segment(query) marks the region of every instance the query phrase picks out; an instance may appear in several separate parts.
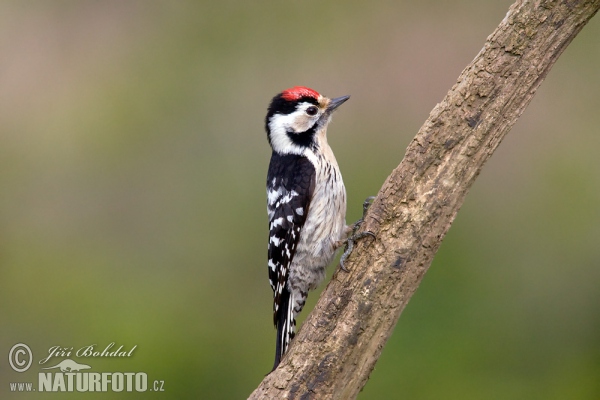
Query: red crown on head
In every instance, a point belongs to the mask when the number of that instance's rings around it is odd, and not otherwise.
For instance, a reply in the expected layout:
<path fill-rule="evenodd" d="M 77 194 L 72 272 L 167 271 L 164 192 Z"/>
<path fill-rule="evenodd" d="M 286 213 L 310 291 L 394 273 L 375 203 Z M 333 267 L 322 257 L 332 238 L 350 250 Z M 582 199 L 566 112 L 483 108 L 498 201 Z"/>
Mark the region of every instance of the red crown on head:
<path fill-rule="evenodd" d="M 303 86 L 296 86 L 292 88 L 287 89 L 282 92 L 282 97 L 286 100 L 290 101 L 294 101 L 299 99 L 303 97 L 311 97 L 317 100 L 320 96 L 320 94 L 314 90 Z"/>

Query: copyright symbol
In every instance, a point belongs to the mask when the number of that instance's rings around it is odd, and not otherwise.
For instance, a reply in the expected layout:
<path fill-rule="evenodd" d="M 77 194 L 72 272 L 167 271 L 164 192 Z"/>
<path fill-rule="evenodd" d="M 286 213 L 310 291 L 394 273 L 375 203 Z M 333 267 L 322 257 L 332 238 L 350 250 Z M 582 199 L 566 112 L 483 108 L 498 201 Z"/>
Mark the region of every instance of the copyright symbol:
<path fill-rule="evenodd" d="M 29 369 L 32 363 L 33 356 L 31 350 L 27 344 L 19 343 L 14 345 L 11 349 L 9 353 L 9 363 L 12 368 L 17 372 L 23 372 Z"/>

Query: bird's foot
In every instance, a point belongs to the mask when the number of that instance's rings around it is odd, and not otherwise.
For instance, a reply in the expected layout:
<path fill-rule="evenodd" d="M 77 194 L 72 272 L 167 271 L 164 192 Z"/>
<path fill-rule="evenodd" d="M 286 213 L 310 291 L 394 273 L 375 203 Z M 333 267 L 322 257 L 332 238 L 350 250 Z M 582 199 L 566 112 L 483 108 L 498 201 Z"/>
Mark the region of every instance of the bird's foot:
<path fill-rule="evenodd" d="M 343 253 L 340 259 L 340 268 L 344 271 L 348 272 L 344 264 L 346 260 L 352 252 L 354 245 L 356 241 L 365 237 L 370 236 L 376 238 L 375 234 L 370 231 L 366 231 L 357 233 L 357 231 L 360 227 L 364 221 L 364 218 L 368 209 L 372 203 L 376 196 L 370 196 L 364 201 L 363 206 L 363 213 L 362 217 L 351 226 L 351 233 L 346 240 L 340 243 L 345 243 L 345 248 Z"/>

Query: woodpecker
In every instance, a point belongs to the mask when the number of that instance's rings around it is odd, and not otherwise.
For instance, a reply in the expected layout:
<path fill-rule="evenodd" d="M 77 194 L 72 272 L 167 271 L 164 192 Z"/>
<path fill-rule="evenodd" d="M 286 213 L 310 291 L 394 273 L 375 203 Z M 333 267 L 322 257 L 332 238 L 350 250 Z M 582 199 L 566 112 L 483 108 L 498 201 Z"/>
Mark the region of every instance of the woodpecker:
<path fill-rule="evenodd" d="M 334 111 L 351 96 L 344 96 L 330 99 L 307 87 L 297 86 L 283 91 L 272 99 L 265 120 L 268 141 L 272 149 L 272 153 L 267 178 L 267 209 L 269 221 L 268 266 L 270 284 L 274 293 L 273 318 L 277 333 L 276 352 L 273 370 L 277 367 L 295 334 L 296 317 L 303 309 L 309 290 L 315 289 L 325 276 L 325 269 L 334 257 L 336 250 L 348 240 L 348 236 L 356 226 L 346 226 L 346 191 L 337 162 L 327 140 L 326 131 Z M 352 241 L 347 248 L 351 251 Z"/>

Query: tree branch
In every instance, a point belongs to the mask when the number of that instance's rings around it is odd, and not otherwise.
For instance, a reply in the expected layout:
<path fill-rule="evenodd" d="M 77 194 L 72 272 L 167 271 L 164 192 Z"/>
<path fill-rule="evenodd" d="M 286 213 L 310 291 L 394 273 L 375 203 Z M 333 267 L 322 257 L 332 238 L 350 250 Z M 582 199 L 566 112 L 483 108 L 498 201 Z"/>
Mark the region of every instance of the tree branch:
<path fill-rule="evenodd" d="M 436 106 L 409 146 L 403 160 L 387 179 L 367 215 L 362 228 L 377 234 L 377 240 L 365 239 L 358 244 L 346 265 L 351 272 L 336 272 L 300 331 L 278 369 L 268 375 L 251 395 L 250 399 L 316 398 L 321 399 L 354 399 L 366 382 L 402 311 L 421 281 L 462 203 L 466 194 L 485 163 L 530 102 L 537 89 L 562 52 L 600 7 L 600 0 L 519 0 L 514 4 L 498 27 L 488 38 L 482 50 L 460 75 L 457 82 L 441 103 Z"/>

